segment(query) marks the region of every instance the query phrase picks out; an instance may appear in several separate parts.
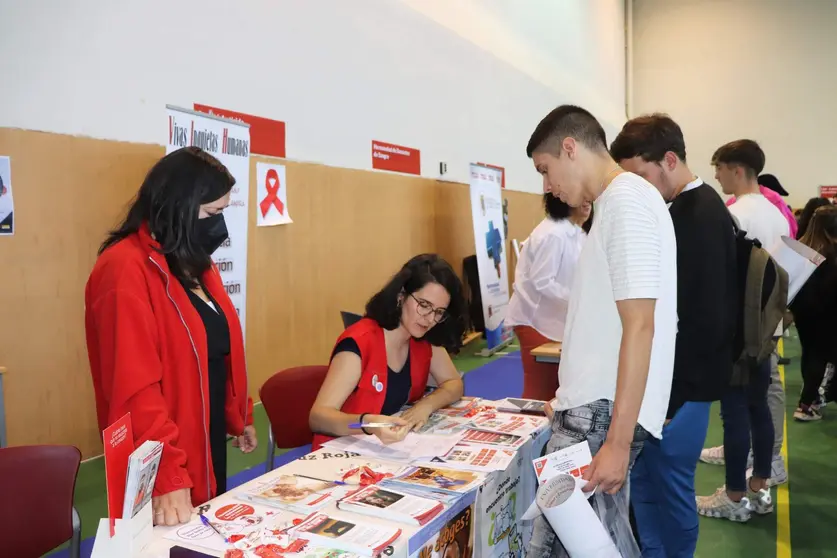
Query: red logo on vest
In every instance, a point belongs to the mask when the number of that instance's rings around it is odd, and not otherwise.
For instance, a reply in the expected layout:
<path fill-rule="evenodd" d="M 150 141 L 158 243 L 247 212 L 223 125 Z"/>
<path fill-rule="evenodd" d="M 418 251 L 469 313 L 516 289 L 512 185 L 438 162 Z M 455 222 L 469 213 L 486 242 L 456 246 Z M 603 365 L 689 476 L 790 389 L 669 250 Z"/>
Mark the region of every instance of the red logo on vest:
<path fill-rule="evenodd" d="M 280 182 L 277 171 L 272 168 L 267 171 L 265 186 L 267 193 L 266 197 L 259 204 L 262 215 L 264 218 L 272 205 L 277 208 L 280 214 L 284 215 L 284 203 L 278 198 L 278 193 L 280 186 Z"/>

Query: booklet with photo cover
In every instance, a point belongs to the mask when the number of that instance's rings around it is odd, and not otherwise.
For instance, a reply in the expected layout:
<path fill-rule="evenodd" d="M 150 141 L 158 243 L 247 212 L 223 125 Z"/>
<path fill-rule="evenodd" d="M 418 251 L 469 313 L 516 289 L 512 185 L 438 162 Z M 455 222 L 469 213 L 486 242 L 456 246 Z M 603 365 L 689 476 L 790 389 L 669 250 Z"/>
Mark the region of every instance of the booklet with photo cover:
<path fill-rule="evenodd" d="M 360 490 L 344 498 L 336 504 L 339 509 L 389 520 L 421 526 L 425 525 L 444 510 L 444 505 L 438 501 L 401 492 L 388 488 L 371 485 Z"/>
<path fill-rule="evenodd" d="M 378 525 L 364 524 L 354 520 L 350 521 L 334 518 L 322 513 L 314 513 L 309 516 L 301 523 L 290 531 L 292 537 L 309 541 L 313 545 L 345 550 L 369 557 L 376 557 L 384 551 L 398 539 L 402 533 L 402 529 Z"/>
<path fill-rule="evenodd" d="M 336 492 L 342 493 L 346 490 L 330 482 L 309 479 L 293 475 L 282 475 L 263 483 L 256 488 L 236 495 L 240 499 L 256 503 L 306 514 L 319 510 L 333 500 Z"/>
<path fill-rule="evenodd" d="M 416 467 L 409 467 L 394 477 L 383 482 L 383 486 L 396 488 L 400 485 L 405 485 L 431 491 L 441 491 L 449 493 L 464 494 L 478 487 L 484 477 L 476 472 L 433 467 L 420 466 Z"/>

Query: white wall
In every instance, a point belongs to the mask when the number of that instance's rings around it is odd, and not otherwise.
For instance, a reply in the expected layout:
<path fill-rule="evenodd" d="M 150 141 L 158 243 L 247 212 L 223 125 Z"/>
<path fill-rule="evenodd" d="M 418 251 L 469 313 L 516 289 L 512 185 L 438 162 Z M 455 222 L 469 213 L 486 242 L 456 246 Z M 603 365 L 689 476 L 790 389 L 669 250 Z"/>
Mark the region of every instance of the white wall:
<path fill-rule="evenodd" d="M 555 106 L 568 101 L 586 106 L 603 120 L 610 136 L 624 123 L 624 12 L 621 0 L 257 0 L 145 0 L 5 0 L 0 3 L 0 126 L 21 128 L 147 143 L 163 143 L 165 131 L 164 105 L 190 106 L 197 102 L 286 121 L 288 158 L 356 168 L 371 168 L 370 141 L 376 139 L 421 149 L 423 176 L 438 177 L 438 162 L 448 162 L 448 179 L 467 181 L 467 164 L 478 160 L 507 167 L 507 188 L 540 191 L 540 182 L 525 154 L 526 140 L 539 119 Z"/>
<path fill-rule="evenodd" d="M 668 111 L 684 130 L 690 167 L 713 184 L 715 175 L 708 161 L 716 148 L 729 141 L 746 137 L 759 141 L 766 154 L 766 171 L 775 174 L 790 193 L 789 203 L 802 206 L 821 184 L 837 184 L 837 132 L 837 1 L 823 0 L 634 0 L 633 23 L 632 116 L 651 111 Z"/>

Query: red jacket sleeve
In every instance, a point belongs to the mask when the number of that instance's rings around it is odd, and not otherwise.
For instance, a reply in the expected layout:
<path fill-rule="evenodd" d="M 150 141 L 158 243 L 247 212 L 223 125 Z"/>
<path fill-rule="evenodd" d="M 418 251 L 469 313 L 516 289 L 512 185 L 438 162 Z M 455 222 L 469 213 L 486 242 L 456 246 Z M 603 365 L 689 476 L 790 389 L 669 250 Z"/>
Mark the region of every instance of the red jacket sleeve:
<path fill-rule="evenodd" d="M 157 496 L 184 488 L 192 488 L 193 484 L 186 470 L 187 454 L 177 447 L 179 429 L 169 416 L 166 403 L 161 390 L 162 366 L 158 356 L 157 330 L 150 303 L 127 290 L 112 289 L 97 298 L 90 309 L 97 333 L 98 357 L 101 369 L 101 390 L 108 402 L 108 421 L 113 422 L 130 411 L 135 445 L 150 440 L 163 442 L 164 447 L 153 494 Z"/>

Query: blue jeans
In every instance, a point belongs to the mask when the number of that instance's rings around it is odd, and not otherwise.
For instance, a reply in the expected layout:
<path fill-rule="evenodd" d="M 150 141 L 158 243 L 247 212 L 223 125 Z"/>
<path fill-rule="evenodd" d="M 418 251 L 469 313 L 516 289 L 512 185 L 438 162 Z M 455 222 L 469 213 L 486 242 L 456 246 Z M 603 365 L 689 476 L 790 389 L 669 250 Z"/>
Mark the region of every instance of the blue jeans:
<path fill-rule="evenodd" d="M 695 472 L 708 429 L 711 402 L 686 402 L 663 429 L 663 439 L 648 438 L 631 472 L 631 504 L 633 508 L 643 558 L 690 558 L 694 555 L 698 538 L 698 516 L 695 497 Z"/>
<path fill-rule="evenodd" d="M 547 445 L 546 454 L 551 453 L 586 440 L 589 445 L 591 453 L 594 457 L 604 443 L 611 421 L 613 409 L 613 403 L 607 400 L 598 400 L 583 406 L 556 412 L 551 422 L 552 435 Z M 589 500 L 624 558 L 633 558 L 640 554 L 630 527 L 628 512 L 628 500 L 630 469 L 640 451 L 645 440 L 650 438 L 646 430 L 637 424 L 630 452 L 628 479 L 620 491 L 613 495 L 603 493 L 598 489 Z M 545 517 L 539 516 L 534 523 L 534 530 L 530 544 L 526 554 L 528 558 L 561 558 L 569 556 Z"/>
<path fill-rule="evenodd" d="M 767 359 L 750 374 L 749 383 L 745 386 L 736 386 L 728 388 L 721 400 L 721 414 L 723 422 L 724 438 L 723 442 L 726 467 L 726 487 L 728 491 L 744 492 L 747 488 L 746 470 L 751 438 L 753 453 L 753 475 L 765 479 L 770 479 L 774 441 L 774 428 L 767 400 L 768 389 L 771 382 L 771 359 Z"/>

